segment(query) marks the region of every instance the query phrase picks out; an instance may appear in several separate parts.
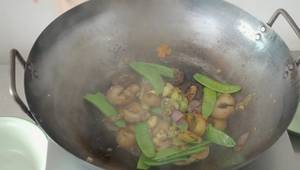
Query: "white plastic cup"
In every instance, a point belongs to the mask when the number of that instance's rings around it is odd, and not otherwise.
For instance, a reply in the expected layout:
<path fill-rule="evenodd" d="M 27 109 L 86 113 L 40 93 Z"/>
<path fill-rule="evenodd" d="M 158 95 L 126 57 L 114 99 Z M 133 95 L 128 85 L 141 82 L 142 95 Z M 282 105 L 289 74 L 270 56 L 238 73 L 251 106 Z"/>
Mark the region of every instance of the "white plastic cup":
<path fill-rule="evenodd" d="M 47 138 L 40 128 L 28 121 L 19 118 L 7 117 L 0 117 L 0 170 L 45 170 L 46 168 L 48 142 Z"/>

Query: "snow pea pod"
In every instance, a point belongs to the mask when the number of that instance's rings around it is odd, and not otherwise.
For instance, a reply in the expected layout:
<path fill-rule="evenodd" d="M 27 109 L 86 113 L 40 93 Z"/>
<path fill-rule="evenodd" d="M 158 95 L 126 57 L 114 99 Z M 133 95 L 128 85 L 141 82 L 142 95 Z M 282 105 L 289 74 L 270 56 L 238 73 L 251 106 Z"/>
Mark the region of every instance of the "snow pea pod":
<path fill-rule="evenodd" d="M 209 142 L 202 142 L 202 143 L 191 146 L 184 149 L 184 150 L 176 148 L 169 148 L 159 151 L 153 159 L 154 160 L 163 161 L 161 160 L 172 159 L 177 159 L 177 158 L 189 156 L 195 153 L 198 153 L 205 150 L 206 149 Z"/>
<path fill-rule="evenodd" d="M 139 158 L 137 165 L 137 169 L 144 170 L 146 170 L 150 168 L 151 167 L 145 164 L 146 157 L 142 154 Z"/>
<path fill-rule="evenodd" d="M 177 148 L 173 147 L 171 148 L 167 148 L 162 150 L 158 152 L 157 153 L 155 157 L 152 159 L 156 160 L 159 160 L 164 159 L 173 155 L 180 152 L 181 150 Z"/>
<path fill-rule="evenodd" d="M 145 78 L 150 84 L 153 88 L 157 94 L 161 94 L 163 91 L 165 84 L 165 83 L 161 77 L 157 72 L 152 69 L 154 68 L 145 67 L 142 65 L 138 63 L 132 63 L 131 62 L 130 67 Z"/>
<path fill-rule="evenodd" d="M 87 94 L 84 98 L 91 103 L 96 107 L 107 117 L 109 117 L 114 116 L 118 114 L 117 110 L 113 107 L 102 93 L 99 92 L 95 94 Z M 118 120 L 114 122 L 115 126 L 119 127 L 119 128 L 127 126 L 126 125 L 126 123 L 122 120 Z"/>
<path fill-rule="evenodd" d="M 237 144 L 235 142 L 230 136 L 223 132 L 215 128 L 210 124 L 209 123 L 206 133 L 206 139 L 213 143 L 227 147 L 233 147 Z"/>
<path fill-rule="evenodd" d="M 183 150 L 173 147 L 175 148 L 167 148 L 157 152 L 155 157 L 151 158 L 148 157 L 143 154 L 140 157 L 137 166 L 138 169 L 143 169 L 150 168 L 150 166 L 158 166 L 175 163 L 175 162 L 188 160 L 191 155 L 197 153 L 204 151 L 209 143 L 210 142 L 206 141 L 199 144 L 199 143 L 195 145 L 189 147 Z"/>
<path fill-rule="evenodd" d="M 175 74 L 174 73 L 174 69 L 168 67 L 163 65 L 152 63 L 139 62 L 135 62 L 130 64 L 132 66 L 137 66 L 137 65 L 145 70 L 153 72 L 155 72 L 160 75 L 168 78 L 174 78 Z"/>
<path fill-rule="evenodd" d="M 151 134 L 150 135 L 150 130 L 147 123 L 145 122 L 144 122 L 137 124 L 135 127 L 135 134 L 137 143 L 139 147 L 142 152 L 146 157 L 150 158 L 154 157 L 156 153 L 155 152 L 155 147 L 152 141 Z"/>
<path fill-rule="evenodd" d="M 208 118 L 212 113 L 214 111 L 215 105 L 217 98 L 217 93 L 214 91 L 206 87 L 203 90 L 204 95 L 203 96 L 202 109 L 202 113 L 204 117 L 204 118 Z"/>
<path fill-rule="evenodd" d="M 193 75 L 193 78 L 198 82 L 206 87 L 207 87 L 215 91 L 222 93 L 233 93 L 237 92 L 241 90 L 241 86 L 229 84 L 221 83 L 208 77 L 205 75 L 198 73 L 197 73 Z"/>

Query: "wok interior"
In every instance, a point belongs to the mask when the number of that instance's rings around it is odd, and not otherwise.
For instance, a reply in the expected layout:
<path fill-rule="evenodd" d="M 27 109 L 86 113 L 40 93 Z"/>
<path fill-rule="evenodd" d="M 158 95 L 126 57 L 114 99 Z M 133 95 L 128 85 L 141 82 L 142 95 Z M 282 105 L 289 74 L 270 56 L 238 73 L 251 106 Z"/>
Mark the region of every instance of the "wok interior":
<path fill-rule="evenodd" d="M 250 136 L 246 146 L 241 152 L 237 152 L 219 147 L 213 147 L 209 159 L 183 167 L 160 167 L 156 169 L 221 169 L 238 166 L 248 161 L 274 143 L 286 128 L 291 119 L 296 108 L 298 95 L 297 75 L 295 69 L 286 70 L 287 65 L 292 63 L 287 48 L 282 40 L 270 29 L 257 41 L 249 38 L 249 32 L 243 32 L 243 27 L 259 28 L 261 23 L 246 13 L 222 1 L 188 1 L 173 3 L 169 1 L 162 2 L 130 1 L 123 2 L 113 1 L 102 1 L 90 2 L 74 9 L 52 23 L 40 37 L 31 51 L 25 76 L 25 88 L 27 100 L 31 110 L 35 113 L 42 126 L 51 138 L 66 149 L 80 158 L 85 160 L 89 157 L 93 158 L 93 164 L 110 169 L 135 169 L 137 158 L 118 148 L 113 152 L 107 152 L 107 148 L 116 148 L 115 138 L 104 126 L 102 122 L 102 114 L 82 99 L 85 94 L 100 91 L 105 92 L 110 85 L 112 75 L 128 69 L 128 63 L 135 61 L 155 62 L 177 67 L 183 70 L 190 81 L 193 73 L 201 72 L 221 81 L 238 84 L 243 87 L 243 92 L 236 94 L 238 101 L 249 94 L 254 96 L 244 112 L 238 112 L 230 118 L 228 132 L 236 141 L 243 133 L 250 132 Z M 167 44 L 172 48 L 172 53 L 163 63 L 157 58 L 156 49 L 161 42 Z M 163 7 L 170 9 L 167 13 Z"/>

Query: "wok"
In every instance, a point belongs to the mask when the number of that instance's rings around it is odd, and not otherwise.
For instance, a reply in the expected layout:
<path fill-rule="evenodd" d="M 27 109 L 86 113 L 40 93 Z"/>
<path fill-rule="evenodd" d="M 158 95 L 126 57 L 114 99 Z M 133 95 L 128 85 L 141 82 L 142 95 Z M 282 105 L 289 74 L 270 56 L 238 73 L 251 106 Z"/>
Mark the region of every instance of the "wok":
<path fill-rule="evenodd" d="M 99 91 L 104 91 L 109 87 L 112 75 L 128 68 L 128 63 L 132 61 L 161 62 L 157 58 L 155 49 L 162 43 L 168 44 L 172 50 L 171 55 L 163 63 L 181 68 L 190 79 L 194 72 L 203 72 L 216 79 L 241 85 L 244 89 L 237 95 L 238 101 L 249 94 L 254 96 L 244 112 L 239 112 L 230 119 L 228 131 L 236 140 L 243 134 L 249 132 L 250 136 L 244 149 L 239 152 L 219 147 L 212 148 L 209 158 L 203 161 L 187 166 L 179 167 L 171 166 L 159 167 L 155 169 L 197 169 L 208 170 L 236 168 L 243 166 L 272 145 L 286 129 L 294 114 L 298 103 L 298 87 L 297 62 L 290 56 L 288 48 L 284 42 L 274 31 L 271 27 L 278 16 L 282 13 L 300 38 L 300 31 L 290 16 L 282 9 L 278 9 L 267 24 L 258 20 L 244 11 L 226 2 L 218 0 L 153 0 L 149 1 L 143 0 L 98 0 L 85 3 L 67 12 L 58 18 L 45 29 L 34 44 L 26 62 L 17 50 L 11 50 L 11 93 L 21 107 L 48 135 L 53 140 L 72 154 L 97 166 L 107 169 L 135 169 L 137 158 L 120 149 L 116 149 L 115 137 L 103 126 L 101 114 L 82 99 L 85 94 Z M 15 73 L 15 61 L 16 57 L 25 69 L 24 87 L 28 106 L 20 98 L 16 90 Z M 108 152 L 106 148 L 113 148 L 114 152 Z"/>

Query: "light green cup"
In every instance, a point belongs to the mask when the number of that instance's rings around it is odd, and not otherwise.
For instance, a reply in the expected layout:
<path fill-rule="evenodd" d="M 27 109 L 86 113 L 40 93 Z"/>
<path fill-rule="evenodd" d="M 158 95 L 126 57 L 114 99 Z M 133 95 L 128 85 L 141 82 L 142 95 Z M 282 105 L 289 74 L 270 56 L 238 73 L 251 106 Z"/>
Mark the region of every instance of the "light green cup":
<path fill-rule="evenodd" d="M 28 121 L 22 119 L 10 117 L 0 117 L 0 170 L 45 170 L 46 168 L 47 150 L 48 146 L 48 142 L 47 138 L 43 132 L 36 126 Z"/>

